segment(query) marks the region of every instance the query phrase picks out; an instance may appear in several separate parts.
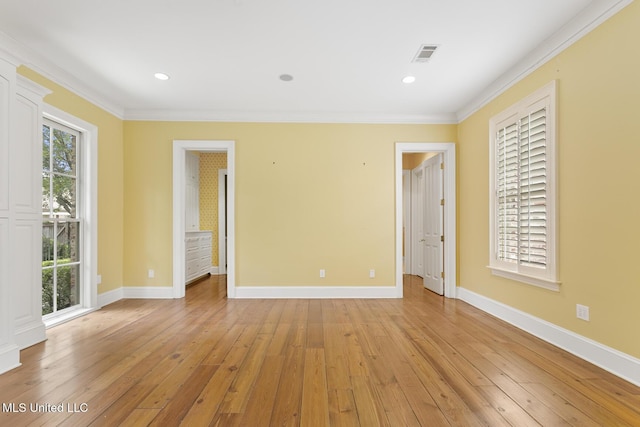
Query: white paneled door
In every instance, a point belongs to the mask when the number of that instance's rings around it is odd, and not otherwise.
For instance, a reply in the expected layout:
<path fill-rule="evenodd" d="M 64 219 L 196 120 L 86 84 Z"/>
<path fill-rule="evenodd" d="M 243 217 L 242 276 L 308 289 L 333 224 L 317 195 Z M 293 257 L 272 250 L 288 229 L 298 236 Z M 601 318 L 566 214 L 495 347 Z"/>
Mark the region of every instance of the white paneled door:
<path fill-rule="evenodd" d="M 411 253 L 412 259 L 412 274 L 424 277 L 424 264 L 425 260 L 424 253 L 424 229 L 425 223 L 424 218 L 425 196 L 425 184 L 424 163 L 412 170 L 411 177 L 411 187 L 412 191 L 411 200 L 411 218 L 412 222 L 411 227 L 411 243 L 412 249 Z"/>
<path fill-rule="evenodd" d="M 424 273 L 423 277 L 424 287 L 440 295 L 443 295 L 443 250 L 444 246 L 443 225 L 443 190 L 442 153 L 428 159 L 422 164 L 424 180 L 424 213 L 423 217 L 424 221 L 422 243 L 423 241 Z"/>

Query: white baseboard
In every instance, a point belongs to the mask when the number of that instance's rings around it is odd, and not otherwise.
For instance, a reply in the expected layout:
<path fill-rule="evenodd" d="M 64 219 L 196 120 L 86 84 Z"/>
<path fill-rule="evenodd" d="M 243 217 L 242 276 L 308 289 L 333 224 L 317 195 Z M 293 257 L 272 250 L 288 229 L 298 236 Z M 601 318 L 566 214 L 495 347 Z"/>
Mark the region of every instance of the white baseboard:
<path fill-rule="evenodd" d="M 458 298 L 537 337 L 569 352 L 640 387 L 640 360 L 629 355 L 590 339 L 509 306 L 463 288 L 458 288 L 457 294 Z"/>
<path fill-rule="evenodd" d="M 20 350 L 17 345 L 13 344 L 4 344 L 0 346 L 0 374 L 4 373 L 20 366 L 21 366 L 20 359 Z"/>
<path fill-rule="evenodd" d="M 40 319 L 38 320 L 34 320 L 26 324 L 16 327 L 14 339 L 16 344 L 21 350 L 46 340 L 46 330 L 44 322 Z"/>
<path fill-rule="evenodd" d="M 98 307 L 103 307 L 110 304 L 120 300 L 123 298 L 123 288 L 121 287 L 104 293 L 98 294 Z"/>
<path fill-rule="evenodd" d="M 173 287 L 121 287 L 98 295 L 98 306 L 102 307 L 123 299 L 173 299 Z"/>
<path fill-rule="evenodd" d="M 242 298 L 249 299 L 253 298 L 264 299 L 300 299 L 349 298 L 398 298 L 398 289 L 394 286 L 380 286 L 376 287 L 366 286 L 359 287 L 355 286 L 286 286 L 275 287 L 267 286 L 263 287 L 259 286 L 237 286 L 235 289 L 235 298 Z"/>
<path fill-rule="evenodd" d="M 210 274 L 213 275 L 219 275 L 219 266 L 211 266 L 210 270 Z"/>
<path fill-rule="evenodd" d="M 166 287 L 123 287 L 123 298 L 132 299 L 173 299 L 173 287 L 168 286 Z"/>

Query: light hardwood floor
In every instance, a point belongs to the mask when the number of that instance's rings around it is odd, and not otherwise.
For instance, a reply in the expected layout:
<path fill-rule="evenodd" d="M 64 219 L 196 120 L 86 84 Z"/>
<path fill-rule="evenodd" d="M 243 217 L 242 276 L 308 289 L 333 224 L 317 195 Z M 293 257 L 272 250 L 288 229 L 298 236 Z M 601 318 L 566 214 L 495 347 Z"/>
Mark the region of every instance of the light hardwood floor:
<path fill-rule="evenodd" d="M 445 299 L 423 289 L 416 277 L 406 276 L 404 300 L 226 300 L 224 277 L 213 276 L 189 288 L 185 300 L 122 300 L 86 316 L 48 330 L 48 341 L 22 351 L 22 367 L 0 376 L 0 425 L 13 427 L 25 425 L 232 426 L 300 425 L 305 426 L 565 426 L 640 426 L 640 389 L 610 374 L 487 315 L 461 301 Z M 62 405 L 63 412 L 32 412 L 31 404 Z M 11 402 L 16 412 L 9 412 Z"/>

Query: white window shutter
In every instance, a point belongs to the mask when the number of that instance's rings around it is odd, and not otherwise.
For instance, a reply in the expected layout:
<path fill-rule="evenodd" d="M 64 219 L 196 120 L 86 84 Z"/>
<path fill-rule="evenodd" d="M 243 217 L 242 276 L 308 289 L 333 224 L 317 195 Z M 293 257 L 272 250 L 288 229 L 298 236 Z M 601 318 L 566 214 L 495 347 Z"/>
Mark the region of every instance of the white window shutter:
<path fill-rule="evenodd" d="M 497 189 L 498 209 L 498 258 L 503 261 L 512 262 L 517 262 L 518 254 L 518 142 L 517 123 L 513 123 L 500 129 L 497 136 L 498 146 L 497 152 L 498 156 L 498 184 Z"/>
<path fill-rule="evenodd" d="M 491 151 L 491 218 L 490 229 L 492 237 L 490 267 L 494 274 L 551 289 L 558 290 L 556 259 L 555 154 L 555 81 L 490 119 Z"/>
<path fill-rule="evenodd" d="M 546 200 L 546 109 L 542 108 L 520 119 L 519 146 L 520 187 L 519 208 L 519 256 L 521 265 L 536 267 L 545 267 L 547 263 L 546 246 L 547 227 Z"/>

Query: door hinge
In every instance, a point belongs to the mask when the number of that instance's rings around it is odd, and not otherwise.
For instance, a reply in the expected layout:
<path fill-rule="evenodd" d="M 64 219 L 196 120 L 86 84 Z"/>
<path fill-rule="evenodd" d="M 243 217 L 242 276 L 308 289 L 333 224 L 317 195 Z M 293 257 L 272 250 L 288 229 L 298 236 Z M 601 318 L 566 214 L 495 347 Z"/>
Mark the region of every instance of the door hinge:
<path fill-rule="evenodd" d="M 444 272 L 441 272 L 441 278 L 444 279 L 445 277 L 445 276 Z"/>
<path fill-rule="evenodd" d="M 440 169 L 444 170 L 445 167 L 443 161 L 440 165 Z"/>
<path fill-rule="evenodd" d="M 441 235 L 441 242 L 444 242 L 445 238 L 444 240 L 444 235 Z"/>
<path fill-rule="evenodd" d="M 445 204 L 445 199 L 441 199 L 440 204 L 442 206 L 446 205 Z"/>

